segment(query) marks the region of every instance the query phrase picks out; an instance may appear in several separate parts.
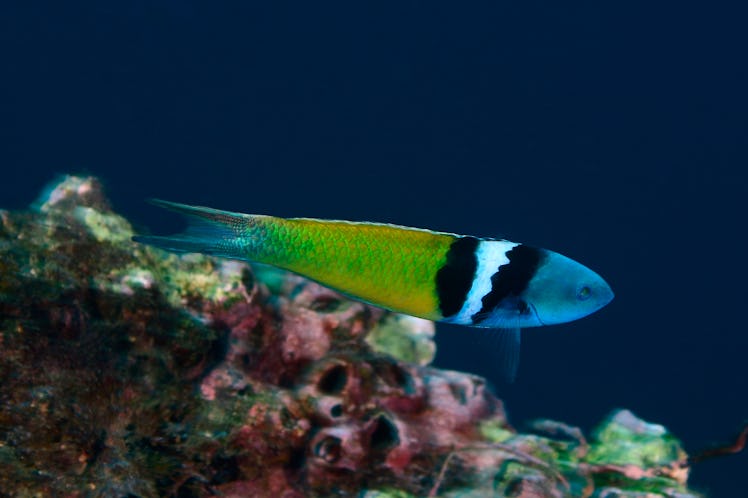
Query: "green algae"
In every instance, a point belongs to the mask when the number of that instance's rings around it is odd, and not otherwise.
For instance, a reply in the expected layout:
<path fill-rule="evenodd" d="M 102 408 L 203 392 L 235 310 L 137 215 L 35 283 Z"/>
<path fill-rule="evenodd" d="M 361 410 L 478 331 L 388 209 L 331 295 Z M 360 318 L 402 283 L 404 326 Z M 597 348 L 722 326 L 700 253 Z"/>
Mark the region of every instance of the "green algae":
<path fill-rule="evenodd" d="M 387 354 L 402 361 L 419 365 L 428 365 L 433 361 L 436 350 L 434 339 L 434 326 L 432 322 L 410 316 L 395 314 L 389 314 L 367 334 L 367 342 L 375 351 Z"/>
<path fill-rule="evenodd" d="M 479 424 L 478 429 L 483 437 L 489 442 L 496 443 L 502 443 L 506 441 L 515 434 L 514 432 L 508 429 L 504 421 L 498 420 L 486 420 Z"/>
<path fill-rule="evenodd" d="M 73 217 L 82 223 L 97 242 L 121 243 L 130 240 L 133 234 L 131 225 L 122 217 L 109 213 L 103 213 L 91 207 L 83 206 L 77 206 L 73 212 Z"/>
<path fill-rule="evenodd" d="M 628 410 L 621 410 L 613 413 L 599 426 L 593 432 L 595 442 L 588 455 L 587 460 L 591 463 L 602 463 L 618 465 L 632 465 L 645 468 L 655 466 L 667 465 L 685 458 L 685 453 L 680 442 L 661 425 L 648 423 L 641 420 Z"/>

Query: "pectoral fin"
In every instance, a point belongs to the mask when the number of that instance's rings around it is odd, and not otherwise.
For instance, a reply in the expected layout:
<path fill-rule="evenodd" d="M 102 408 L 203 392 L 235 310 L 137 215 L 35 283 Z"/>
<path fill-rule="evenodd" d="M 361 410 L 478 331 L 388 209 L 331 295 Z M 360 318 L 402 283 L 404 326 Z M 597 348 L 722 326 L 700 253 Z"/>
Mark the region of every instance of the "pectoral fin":
<path fill-rule="evenodd" d="M 519 365 L 520 355 L 520 333 L 521 329 L 518 326 L 513 328 L 499 328 L 495 329 L 496 339 L 499 355 L 499 365 L 502 376 L 506 382 L 512 383 L 516 378 Z"/>

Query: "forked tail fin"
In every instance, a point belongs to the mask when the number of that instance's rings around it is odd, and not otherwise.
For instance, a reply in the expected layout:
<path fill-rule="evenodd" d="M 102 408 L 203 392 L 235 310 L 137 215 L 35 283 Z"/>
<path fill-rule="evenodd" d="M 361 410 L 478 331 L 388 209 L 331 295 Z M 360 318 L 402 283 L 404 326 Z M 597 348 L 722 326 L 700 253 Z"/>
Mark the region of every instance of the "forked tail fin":
<path fill-rule="evenodd" d="M 255 224 L 255 216 L 218 210 L 205 207 L 188 205 L 155 199 L 151 199 L 153 204 L 184 215 L 189 225 L 184 232 L 168 236 L 147 236 L 139 235 L 132 237 L 133 241 L 149 245 L 173 252 L 182 253 L 200 253 L 236 259 L 251 259 L 250 248 L 253 244 L 247 244 L 251 239 L 251 229 Z"/>

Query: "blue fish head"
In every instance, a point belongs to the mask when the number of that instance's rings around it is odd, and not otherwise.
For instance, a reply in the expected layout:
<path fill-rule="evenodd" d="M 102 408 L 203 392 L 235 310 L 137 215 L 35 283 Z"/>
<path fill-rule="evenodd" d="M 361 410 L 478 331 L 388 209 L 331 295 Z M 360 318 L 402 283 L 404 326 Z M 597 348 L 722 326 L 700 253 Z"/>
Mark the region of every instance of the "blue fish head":
<path fill-rule="evenodd" d="M 551 251 L 543 250 L 543 258 L 522 296 L 532 309 L 539 325 L 548 325 L 569 322 L 586 316 L 606 306 L 614 297 L 614 293 L 604 279 L 589 268 L 565 256 Z"/>

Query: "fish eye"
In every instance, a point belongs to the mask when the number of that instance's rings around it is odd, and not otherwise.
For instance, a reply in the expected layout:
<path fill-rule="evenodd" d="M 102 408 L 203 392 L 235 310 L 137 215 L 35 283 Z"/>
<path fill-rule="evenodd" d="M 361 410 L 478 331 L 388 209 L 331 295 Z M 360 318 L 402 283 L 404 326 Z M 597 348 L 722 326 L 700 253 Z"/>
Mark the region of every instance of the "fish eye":
<path fill-rule="evenodd" d="M 592 294 L 592 291 L 590 287 L 585 285 L 580 288 L 577 292 L 577 299 L 581 301 L 584 301 L 590 298 Z"/>

